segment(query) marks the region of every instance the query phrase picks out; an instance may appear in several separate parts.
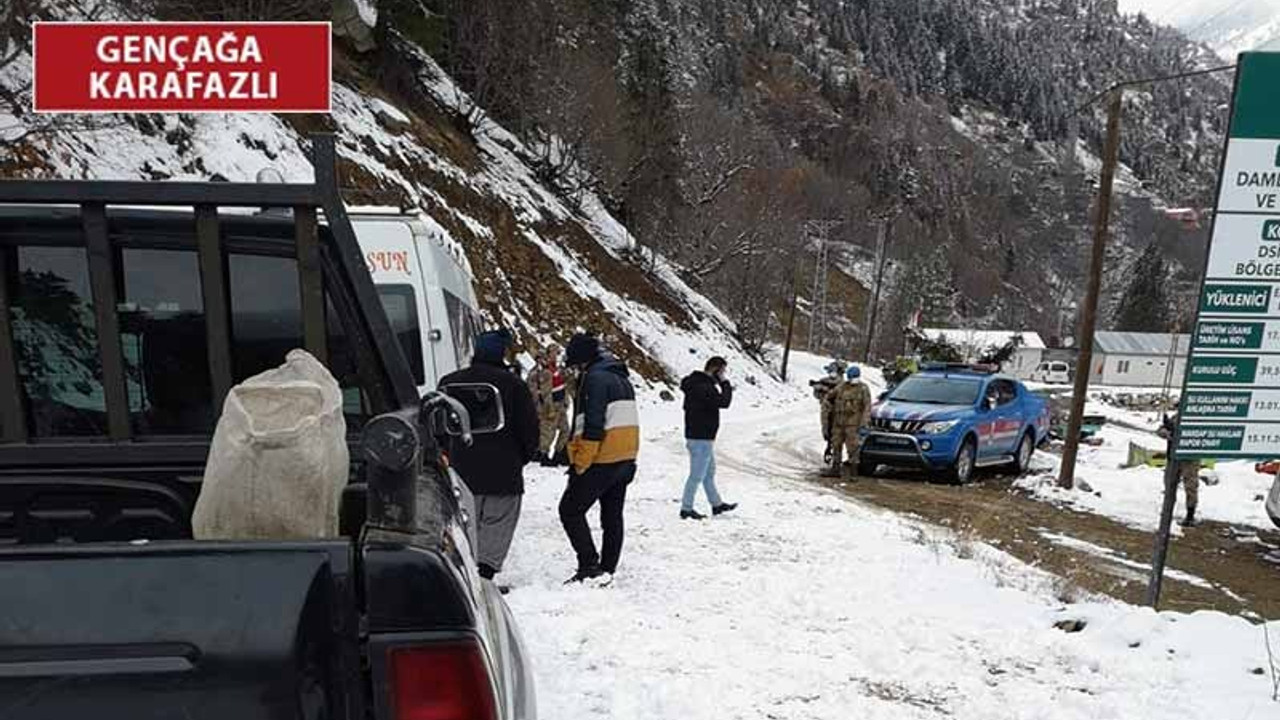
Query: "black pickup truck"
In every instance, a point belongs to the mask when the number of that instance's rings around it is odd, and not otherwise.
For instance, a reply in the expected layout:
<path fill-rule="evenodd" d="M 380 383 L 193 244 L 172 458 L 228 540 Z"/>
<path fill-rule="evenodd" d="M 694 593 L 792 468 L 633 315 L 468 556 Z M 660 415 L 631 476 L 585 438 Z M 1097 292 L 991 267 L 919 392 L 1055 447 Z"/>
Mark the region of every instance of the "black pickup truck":
<path fill-rule="evenodd" d="M 316 181 L 311 184 L 54 181 L 0 181 L 0 719 L 21 719 L 524 720 L 536 714 L 529 664 L 511 614 L 496 587 L 474 571 L 470 496 L 446 463 L 444 435 L 467 433 L 467 414 L 457 403 L 435 394 L 420 398 L 372 283 L 337 189 L 333 137 L 312 138 Z M 213 542 L 192 540 L 191 519 L 218 410 L 233 383 L 279 363 L 293 347 L 304 347 L 328 366 L 343 386 L 353 468 L 341 505 L 341 538 L 290 542 Z"/>

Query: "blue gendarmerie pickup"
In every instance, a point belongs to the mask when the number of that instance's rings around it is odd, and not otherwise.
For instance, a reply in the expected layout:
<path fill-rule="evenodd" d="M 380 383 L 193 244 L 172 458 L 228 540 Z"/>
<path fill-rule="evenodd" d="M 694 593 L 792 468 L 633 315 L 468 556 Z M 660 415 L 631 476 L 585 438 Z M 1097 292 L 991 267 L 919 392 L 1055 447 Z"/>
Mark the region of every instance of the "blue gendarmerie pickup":
<path fill-rule="evenodd" d="M 909 377 L 873 405 L 869 426 L 863 429 L 858 469 L 860 475 L 872 475 L 879 466 L 903 467 L 945 472 L 950 481 L 961 484 L 969 481 L 975 468 L 1007 464 L 1020 473 L 1027 469 L 1035 448 L 1048 436 L 1049 418 L 1047 403 L 1017 380 L 976 365 L 926 365 L 922 371 Z"/>

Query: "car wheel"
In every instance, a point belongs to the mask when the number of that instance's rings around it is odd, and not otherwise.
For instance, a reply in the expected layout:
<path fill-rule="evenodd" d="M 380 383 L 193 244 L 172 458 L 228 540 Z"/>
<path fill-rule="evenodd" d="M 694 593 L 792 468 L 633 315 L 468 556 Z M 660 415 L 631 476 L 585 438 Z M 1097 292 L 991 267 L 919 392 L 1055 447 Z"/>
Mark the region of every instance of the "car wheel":
<path fill-rule="evenodd" d="M 952 483 L 958 485 L 964 485 L 971 479 L 976 462 L 976 445 L 972 437 L 965 439 L 951 468 L 949 478 Z"/>
<path fill-rule="evenodd" d="M 1014 469 L 1016 474 L 1020 476 L 1029 470 L 1031 458 L 1034 451 L 1034 442 L 1031 434 L 1026 432 L 1023 436 L 1016 453 L 1014 461 Z"/>
<path fill-rule="evenodd" d="M 859 460 L 856 467 L 857 475 L 865 477 L 873 477 L 878 467 L 878 464 L 867 461 Z"/>

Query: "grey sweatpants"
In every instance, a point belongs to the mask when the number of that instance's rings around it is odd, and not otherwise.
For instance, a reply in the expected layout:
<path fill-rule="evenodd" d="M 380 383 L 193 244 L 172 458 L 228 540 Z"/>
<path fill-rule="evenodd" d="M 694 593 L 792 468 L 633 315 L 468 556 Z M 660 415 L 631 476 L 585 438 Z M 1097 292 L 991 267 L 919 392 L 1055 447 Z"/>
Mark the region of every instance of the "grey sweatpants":
<path fill-rule="evenodd" d="M 475 495 L 477 539 L 478 545 L 477 562 L 492 567 L 496 573 L 501 570 L 511 544 L 518 521 L 522 502 L 522 495 Z"/>

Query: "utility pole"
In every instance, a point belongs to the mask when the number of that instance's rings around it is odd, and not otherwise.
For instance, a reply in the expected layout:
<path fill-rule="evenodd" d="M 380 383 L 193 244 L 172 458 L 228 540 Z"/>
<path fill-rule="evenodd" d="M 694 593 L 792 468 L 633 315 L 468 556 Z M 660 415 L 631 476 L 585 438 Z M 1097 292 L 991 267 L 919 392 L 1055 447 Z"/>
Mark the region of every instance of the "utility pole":
<path fill-rule="evenodd" d="M 807 235 L 816 235 L 818 240 L 818 248 L 815 266 L 815 272 L 811 302 L 809 330 L 806 349 L 811 352 L 816 348 L 814 339 L 816 332 L 825 329 L 825 320 L 828 278 L 828 243 L 830 229 L 843 223 L 842 219 L 809 220 L 806 224 Z M 825 344 L 820 342 L 817 349 L 822 350 Z"/>
<path fill-rule="evenodd" d="M 1102 162 L 1100 184 L 1095 219 L 1089 275 L 1077 340 L 1078 353 L 1071 408 L 1058 482 L 1059 486 L 1069 489 L 1073 487 L 1080 432 L 1092 364 L 1093 343 L 1097 321 L 1097 312 L 1106 242 L 1109 229 L 1113 182 L 1117 165 L 1123 92 L 1123 86 L 1111 88 L 1108 108 L 1107 131 Z"/>
<path fill-rule="evenodd" d="M 799 269 L 800 264 L 798 259 L 793 265 L 792 276 L 792 291 L 789 315 L 781 367 L 781 379 L 785 382 L 787 381 L 789 357 L 791 351 L 796 314 L 798 309 Z"/>
<path fill-rule="evenodd" d="M 1092 353 L 1103 260 L 1110 213 L 1112 190 L 1118 157 L 1120 121 L 1124 88 L 1186 79 L 1235 69 L 1234 64 L 1170 75 L 1119 82 L 1092 98 L 1077 110 L 1077 114 L 1089 107 L 1100 98 L 1109 97 L 1106 141 L 1104 147 L 1089 278 L 1077 339 L 1079 349 L 1070 416 L 1058 484 L 1067 489 L 1074 487 L 1074 475 L 1079 443 L 1079 436 L 1092 362 Z"/>
<path fill-rule="evenodd" d="M 874 286 L 868 309 L 868 318 L 866 324 L 866 335 L 863 353 L 863 363 L 870 363 L 872 347 L 874 340 L 884 273 L 888 260 L 888 235 L 890 219 L 886 217 L 881 219 L 878 228 Z"/>

